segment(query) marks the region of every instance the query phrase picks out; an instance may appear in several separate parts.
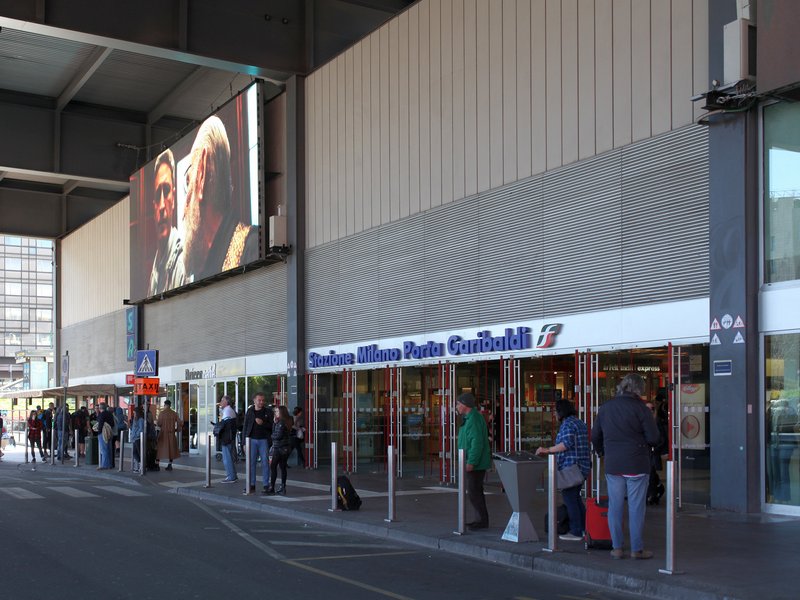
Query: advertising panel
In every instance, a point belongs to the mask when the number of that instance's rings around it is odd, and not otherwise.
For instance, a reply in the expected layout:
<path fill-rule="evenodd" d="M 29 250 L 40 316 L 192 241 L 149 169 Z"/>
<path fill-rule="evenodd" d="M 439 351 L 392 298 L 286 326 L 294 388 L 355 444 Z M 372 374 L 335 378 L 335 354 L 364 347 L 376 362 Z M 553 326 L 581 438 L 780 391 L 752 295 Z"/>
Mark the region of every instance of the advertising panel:
<path fill-rule="evenodd" d="M 131 295 L 134 300 L 149 298 L 260 259 L 259 126 L 259 102 L 258 85 L 254 84 L 230 101 L 193 130 L 131 176 L 130 226 L 131 256 Z"/>

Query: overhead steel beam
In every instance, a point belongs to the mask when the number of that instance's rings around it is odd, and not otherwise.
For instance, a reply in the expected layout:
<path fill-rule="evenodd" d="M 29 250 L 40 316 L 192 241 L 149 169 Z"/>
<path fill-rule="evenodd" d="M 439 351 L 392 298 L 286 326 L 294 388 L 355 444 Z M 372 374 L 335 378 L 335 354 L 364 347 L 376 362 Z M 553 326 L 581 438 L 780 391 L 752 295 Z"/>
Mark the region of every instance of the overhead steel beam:
<path fill-rule="evenodd" d="M 0 181 L 2 181 L 6 174 L 6 172 L 4 171 L 0 171 Z"/>
<path fill-rule="evenodd" d="M 76 180 L 69 180 L 62 186 L 62 194 L 67 195 L 71 194 L 76 188 L 80 186 L 80 183 Z"/>
<path fill-rule="evenodd" d="M 185 51 L 157 46 L 101 35 L 73 30 L 4 16 L 0 16 L 0 26 L 41 35 L 52 37 L 149 56 L 228 71 L 244 73 L 270 81 L 283 88 L 285 79 L 294 72 L 282 71 L 257 65 L 255 61 L 248 63 L 222 59 L 192 53 Z"/>
<path fill-rule="evenodd" d="M 80 90 L 111 53 L 111 48 L 98 46 L 94 49 L 81 66 L 78 71 L 59 96 L 56 102 L 56 111 L 61 111 L 72 99 Z"/>

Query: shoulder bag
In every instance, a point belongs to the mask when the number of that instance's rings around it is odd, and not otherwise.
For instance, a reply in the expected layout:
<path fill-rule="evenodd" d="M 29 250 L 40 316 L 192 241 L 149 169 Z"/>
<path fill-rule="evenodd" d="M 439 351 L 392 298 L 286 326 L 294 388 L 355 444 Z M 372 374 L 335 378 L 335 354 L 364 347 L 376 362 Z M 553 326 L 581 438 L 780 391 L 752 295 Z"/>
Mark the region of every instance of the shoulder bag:
<path fill-rule="evenodd" d="M 578 465 L 576 464 L 572 464 L 556 472 L 556 486 L 558 490 L 563 490 L 582 485 L 585 479 Z"/>

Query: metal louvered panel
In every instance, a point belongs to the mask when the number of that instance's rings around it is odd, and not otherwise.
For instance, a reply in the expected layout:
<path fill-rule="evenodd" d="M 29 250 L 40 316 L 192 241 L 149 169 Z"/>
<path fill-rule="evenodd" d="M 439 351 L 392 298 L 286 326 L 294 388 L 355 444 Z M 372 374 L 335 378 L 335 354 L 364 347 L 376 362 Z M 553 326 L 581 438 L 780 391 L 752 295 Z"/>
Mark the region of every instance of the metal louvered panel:
<path fill-rule="evenodd" d="M 409 219 L 404 221 L 395 221 L 379 229 L 379 272 L 378 286 L 372 285 L 376 296 L 372 299 L 380 308 L 380 329 L 386 337 L 397 336 L 411 332 L 424 330 L 425 300 L 425 280 L 423 276 L 427 271 L 425 244 L 425 219 Z"/>
<path fill-rule="evenodd" d="M 61 329 L 61 351 L 70 353 L 70 377 L 75 378 L 121 372 L 130 368 L 131 364 L 126 361 L 125 328 L 125 311 L 121 310 L 89 320 Z"/>
<path fill-rule="evenodd" d="M 648 302 L 694 298 L 708 294 L 708 163 L 706 133 L 693 126 L 444 206 L 310 250 L 307 255 L 308 345 L 314 347 L 387 337 L 626 307 Z M 668 239 L 661 242 L 661 232 L 668 233 Z"/>
<path fill-rule="evenodd" d="M 92 45 L 3 27 L 0 37 L 0 87 L 6 87 L 9 82 L 13 82 L 13 89 L 17 91 L 51 97 L 58 97 L 85 60 L 96 47 Z"/>
<path fill-rule="evenodd" d="M 480 314 L 480 325 L 510 321 L 522 318 L 540 318 L 543 313 L 543 281 L 542 176 L 537 176 L 479 197 L 480 227 L 478 254 L 479 266 Z"/>
<path fill-rule="evenodd" d="M 691 126 L 646 142 L 624 148 L 622 159 L 623 171 L 623 301 L 625 306 L 707 296 L 709 292 L 708 238 L 709 232 L 708 179 L 709 175 L 707 129 L 700 126 Z"/>
<path fill-rule="evenodd" d="M 355 305 L 348 302 L 349 295 L 355 293 L 356 286 L 342 285 L 343 295 L 339 291 L 339 242 L 334 242 L 307 250 L 306 255 L 305 285 L 306 295 L 306 341 L 309 347 L 339 343 L 341 339 L 339 333 L 340 329 L 339 324 L 342 319 L 351 320 Z M 355 277 L 351 273 L 347 279 L 355 281 Z"/>
<path fill-rule="evenodd" d="M 620 153 L 613 151 L 586 161 L 545 174 L 543 185 L 543 214 L 544 274 L 543 302 L 545 315 L 565 314 L 617 307 L 621 304 L 620 199 Z"/>
<path fill-rule="evenodd" d="M 480 246 L 479 205 L 475 198 L 443 205 L 424 213 L 425 229 L 424 237 L 425 267 L 420 279 L 424 282 L 425 318 L 425 332 L 474 325 L 480 322 L 479 266 L 478 251 Z"/>
<path fill-rule="evenodd" d="M 339 266 L 337 278 L 337 297 L 330 308 L 347 309 L 338 311 L 330 320 L 337 325 L 336 336 L 338 342 L 340 332 L 348 332 L 358 340 L 370 336 L 379 327 L 382 301 L 379 292 L 380 249 L 375 230 L 350 237 L 339 242 Z"/>
<path fill-rule="evenodd" d="M 145 340 L 151 347 L 160 350 L 160 361 L 164 366 L 216 359 L 221 359 L 286 350 L 287 301 L 286 296 L 286 266 L 281 264 L 262 268 L 162 302 L 145 305 L 144 312 Z"/>
<path fill-rule="evenodd" d="M 93 77 L 88 80 L 75 96 L 75 100 L 91 102 L 141 111 L 142 106 L 153 107 L 164 97 L 164 89 L 174 88 L 197 67 L 191 65 L 165 59 L 135 54 L 115 49 L 100 66 Z"/>

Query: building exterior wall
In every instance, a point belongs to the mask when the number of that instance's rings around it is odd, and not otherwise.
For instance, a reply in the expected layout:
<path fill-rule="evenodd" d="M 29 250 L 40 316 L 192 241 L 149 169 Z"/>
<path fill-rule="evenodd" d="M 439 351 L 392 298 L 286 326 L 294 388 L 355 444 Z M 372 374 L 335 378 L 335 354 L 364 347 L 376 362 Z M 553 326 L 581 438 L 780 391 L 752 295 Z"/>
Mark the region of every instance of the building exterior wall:
<path fill-rule="evenodd" d="M 606 310 L 708 297 L 708 173 L 707 130 L 699 125 L 687 127 L 456 202 L 444 205 L 308 250 L 306 270 L 307 306 L 307 346 L 312 347 L 378 338 Z"/>
<path fill-rule="evenodd" d="M 62 295 L 61 316 L 61 327 L 67 328 L 78 323 L 113 313 L 121 309 L 123 299 L 129 298 L 130 276 L 129 198 L 127 197 L 61 241 L 61 265 L 59 283 Z"/>
<path fill-rule="evenodd" d="M 638 1 L 424 0 L 390 21 L 307 78 L 306 131 L 307 247 L 311 248 L 612 150 L 688 125 L 703 112 L 689 98 L 708 87 L 708 4 L 707 0 Z"/>

